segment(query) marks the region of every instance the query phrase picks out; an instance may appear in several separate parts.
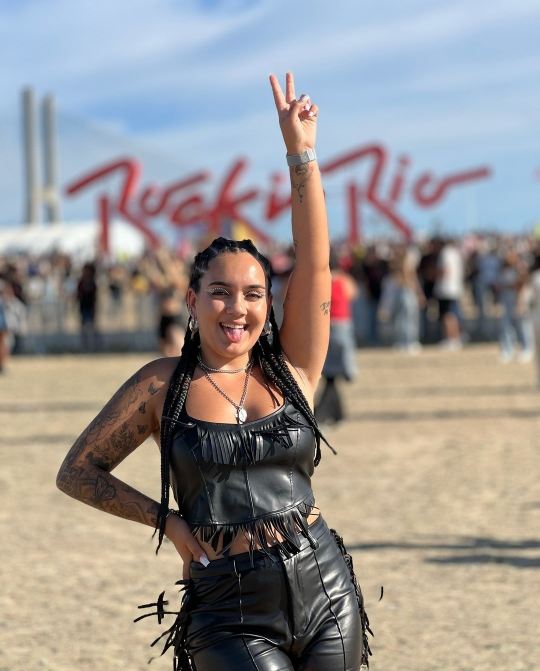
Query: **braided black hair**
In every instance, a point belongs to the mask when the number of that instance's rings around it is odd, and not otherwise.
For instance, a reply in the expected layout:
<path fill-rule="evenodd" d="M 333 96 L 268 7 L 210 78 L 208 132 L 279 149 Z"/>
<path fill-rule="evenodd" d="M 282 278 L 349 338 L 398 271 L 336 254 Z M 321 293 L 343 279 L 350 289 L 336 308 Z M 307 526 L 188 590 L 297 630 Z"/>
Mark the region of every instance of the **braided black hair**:
<path fill-rule="evenodd" d="M 161 441 L 161 500 L 154 533 L 159 532 L 156 555 L 162 543 L 169 506 L 170 476 L 169 467 L 169 458 L 174 428 L 186 400 L 189 388 L 197 362 L 197 354 L 200 347 L 200 338 L 198 332 L 194 332 L 190 318 L 178 365 L 172 375 L 164 403 L 160 433 Z M 270 314 L 271 334 L 260 336 L 253 350 L 255 363 L 260 366 L 263 375 L 277 387 L 286 399 L 304 415 L 313 431 L 316 442 L 315 467 L 319 464 L 321 457 L 320 443 L 322 439 L 335 454 L 335 452 L 321 432 L 306 398 L 292 374 L 286 362 L 280 341 L 278 328 L 272 307 Z M 265 273 L 267 285 L 267 294 L 271 293 L 271 265 L 268 259 L 259 252 L 251 240 L 234 241 L 221 237 L 216 239 L 205 249 L 196 255 L 190 274 L 189 287 L 198 292 L 200 288 L 200 280 L 208 268 L 210 261 L 220 254 L 246 252 L 252 255 L 261 265 Z"/>

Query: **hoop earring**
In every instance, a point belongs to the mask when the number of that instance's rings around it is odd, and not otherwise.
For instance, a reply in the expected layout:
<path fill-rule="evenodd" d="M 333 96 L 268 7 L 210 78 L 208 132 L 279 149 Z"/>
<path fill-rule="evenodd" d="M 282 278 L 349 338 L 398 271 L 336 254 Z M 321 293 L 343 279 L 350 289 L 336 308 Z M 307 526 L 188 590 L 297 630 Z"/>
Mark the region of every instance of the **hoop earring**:
<path fill-rule="evenodd" d="M 261 335 L 267 337 L 272 334 L 272 327 L 269 318 L 267 318 L 264 325 Z"/>

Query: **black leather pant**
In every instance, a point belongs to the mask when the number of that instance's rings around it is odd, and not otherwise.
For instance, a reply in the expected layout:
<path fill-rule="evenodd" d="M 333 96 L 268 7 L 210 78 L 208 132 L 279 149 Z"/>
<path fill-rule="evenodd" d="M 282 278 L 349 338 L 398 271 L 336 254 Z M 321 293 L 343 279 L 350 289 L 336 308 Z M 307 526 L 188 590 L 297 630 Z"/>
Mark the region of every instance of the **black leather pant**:
<path fill-rule="evenodd" d="M 253 566 L 248 553 L 212 561 L 207 568 L 193 561 L 190 568 L 192 590 L 185 628 L 185 644 L 197 671 L 359 671 L 363 655 L 363 635 L 359 602 L 350 573 L 341 550 L 323 519 L 319 518 L 309 529 L 318 546 L 313 549 L 307 539 L 302 541 L 300 552 L 291 556 L 278 546 L 271 548 L 269 556 L 261 551 L 254 551 Z"/>

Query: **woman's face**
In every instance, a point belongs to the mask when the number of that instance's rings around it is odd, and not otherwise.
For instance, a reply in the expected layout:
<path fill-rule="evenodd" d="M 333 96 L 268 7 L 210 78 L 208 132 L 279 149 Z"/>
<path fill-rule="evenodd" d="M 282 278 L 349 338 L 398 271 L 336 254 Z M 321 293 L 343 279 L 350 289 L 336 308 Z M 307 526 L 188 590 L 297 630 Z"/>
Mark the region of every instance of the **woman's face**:
<path fill-rule="evenodd" d="M 188 289 L 187 300 L 191 312 L 198 321 L 202 350 L 207 357 L 229 360 L 247 354 L 257 342 L 270 309 L 270 301 L 267 294 L 266 279 L 262 265 L 248 252 L 230 253 L 225 252 L 214 258 L 210 263 L 200 282 L 200 290 L 196 293 L 192 288 Z"/>

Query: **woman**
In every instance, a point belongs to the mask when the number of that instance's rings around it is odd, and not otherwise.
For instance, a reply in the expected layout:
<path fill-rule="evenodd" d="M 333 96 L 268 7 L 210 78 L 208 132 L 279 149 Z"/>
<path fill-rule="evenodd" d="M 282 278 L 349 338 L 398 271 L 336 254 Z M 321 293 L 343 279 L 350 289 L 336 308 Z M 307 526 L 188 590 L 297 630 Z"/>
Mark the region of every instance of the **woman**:
<path fill-rule="evenodd" d="M 173 256 L 166 248 L 159 248 L 153 257 L 147 257 L 144 265 L 147 277 L 150 279 L 159 299 L 159 307 L 158 330 L 160 351 L 163 356 L 173 356 L 181 349 L 185 333 L 187 322 L 182 298 L 185 294 L 186 286 L 186 279 L 184 271 L 184 264 Z"/>
<path fill-rule="evenodd" d="M 82 349 L 84 352 L 95 351 L 97 347 L 97 340 L 96 317 L 98 290 L 96 279 L 97 269 L 95 263 L 85 263 L 82 269 L 80 277 L 77 286 L 76 295 L 79 306 L 81 330 L 81 339 Z"/>
<path fill-rule="evenodd" d="M 398 248 L 392 261 L 392 271 L 386 280 L 381 303 L 381 319 L 392 320 L 394 340 L 394 346 L 398 349 L 409 354 L 418 354 L 421 348 L 419 339 L 420 329 L 420 307 L 425 303 L 425 297 L 421 288 L 417 273 L 418 257 L 414 248 Z"/>
<path fill-rule="evenodd" d="M 531 315 L 534 333 L 536 368 L 536 384 L 540 390 L 540 248 L 535 255 L 531 271 Z"/>
<path fill-rule="evenodd" d="M 503 363 L 510 361 L 514 354 L 514 336 L 518 339 L 520 350 L 518 357 L 520 361 L 526 363 L 532 360 L 533 355 L 532 334 L 532 326 L 529 313 L 530 294 L 529 275 L 527 267 L 515 249 L 508 249 L 505 255 L 503 264 L 498 283 L 499 299 L 502 306 L 502 314 L 500 322 L 500 332 L 499 337 L 501 353 L 500 358 Z"/>
<path fill-rule="evenodd" d="M 125 383 L 73 446 L 59 472 L 58 485 L 65 492 L 103 510 L 156 528 L 159 546 L 166 535 L 184 561 L 184 598 L 174 623 L 168 630 L 164 649 L 174 646 L 174 669 L 203 671 L 356 670 L 366 661 L 369 650 L 364 635 L 369 626 L 350 560 L 336 532 L 331 533 L 314 504 L 309 478 L 320 458 L 320 435 L 311 407 L 328 345 L 330 284 L 328 236 L 322 184 L 314 154 L 317 110 L 306 95 L 296 100 L 292 75 L 288 74 L 285 96 L 273 75 L 271 84 L 291 168 L 293 237 L 296 245 L 296 265 L 289 284 L 282 327 L 278 333 L 271 305 L 270 265 L 249 241 L 236 242 L 219 238 L 195 258 L 187 294 L 190 322 L 181 356 L 150 362 Z M 161 446 L 162 494 L 159 504 L 110 475 L 111 470 L 151 434 Z M 163 592 L 155 605 L 158 622 L 168 613 Z M 173 488 L 179 511 L 169 509 L 169 485 Z"/>

